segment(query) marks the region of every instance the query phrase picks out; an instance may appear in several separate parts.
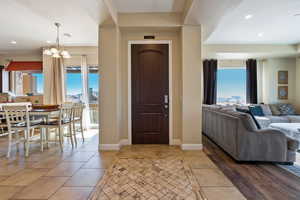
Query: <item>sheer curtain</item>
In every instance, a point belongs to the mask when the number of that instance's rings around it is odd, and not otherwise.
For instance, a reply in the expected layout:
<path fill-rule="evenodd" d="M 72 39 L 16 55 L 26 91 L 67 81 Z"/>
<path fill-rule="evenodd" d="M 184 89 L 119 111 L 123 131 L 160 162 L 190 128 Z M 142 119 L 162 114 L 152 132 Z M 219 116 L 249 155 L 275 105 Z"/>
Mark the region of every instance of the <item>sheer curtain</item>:
<path fill-rule="evenodd" d="M 44 84 L 44 104 L 48 104 L 59 105 L 65 102 L 65 94 L 66 96 L 65 89 L 65 77 L 64 62 L 62 58 L 52 58 L 51 56 L 43 55 L 43 62 Z"/>
<path fill-rule="evenodd" d="M 86 55 L 82 55 L 81 58 L 81 66 L 82 84 L 82 89 L 83 95 L 82 93 L 83 98 L 83 102 L 85 105 L 85 107 L 83 115 L 83 122 L 85 130 L 89 125 L 90 123 L 90 118 L 89 101 L 88 84 L 88 70 L 87 57 Z"/>

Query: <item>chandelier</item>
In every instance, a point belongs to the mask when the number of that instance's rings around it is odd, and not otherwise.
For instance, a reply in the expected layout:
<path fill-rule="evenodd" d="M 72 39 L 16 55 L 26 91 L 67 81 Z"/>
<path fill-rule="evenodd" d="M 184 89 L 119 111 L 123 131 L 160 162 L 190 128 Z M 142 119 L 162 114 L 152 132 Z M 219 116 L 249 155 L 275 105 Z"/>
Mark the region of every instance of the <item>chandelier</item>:
<path fill-rule="evenodd" d="M 54 58 L 71 58 L 71 57 L 68 51 L 67 51 L 60 47 L 59 31 L 60 25 L 61 27 L 61 24 L 56 22 L 54 25 L 56 26 L 57 30 L 56 46 L 54 47 L 48 48 L 43 51 L 43 54 L 46 55 L 52 56 Z"/>

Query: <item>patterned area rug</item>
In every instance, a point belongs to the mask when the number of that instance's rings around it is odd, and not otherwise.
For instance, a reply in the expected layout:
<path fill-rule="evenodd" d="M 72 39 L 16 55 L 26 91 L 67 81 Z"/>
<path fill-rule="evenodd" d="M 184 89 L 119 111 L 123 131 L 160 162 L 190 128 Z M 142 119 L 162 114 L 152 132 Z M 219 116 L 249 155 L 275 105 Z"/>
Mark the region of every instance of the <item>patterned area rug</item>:
<path fill-rule="evenodd" d="M 98 184 L 90 200 L 201 200 L 200 189 L 190 168 L 185 164 L 181 158 L 175 157 L 170 157 L 168 158 L 161 159 L 141 158 L 134 158 L 118 159 L 109 170 L 107 170 L 104 176 Z"/>

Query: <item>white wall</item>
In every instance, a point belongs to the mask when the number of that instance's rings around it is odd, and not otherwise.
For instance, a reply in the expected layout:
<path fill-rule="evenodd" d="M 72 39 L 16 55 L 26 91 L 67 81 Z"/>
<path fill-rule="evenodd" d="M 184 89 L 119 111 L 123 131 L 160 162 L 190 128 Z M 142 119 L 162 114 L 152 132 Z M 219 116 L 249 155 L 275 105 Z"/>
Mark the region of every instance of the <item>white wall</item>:
<path fill-rule="evenodd" d="M 296 59 L 294 58 L 273 58 L 271 59 L 267 59 L 263 61 L 263 78 L 262 82 L 263 86 L 262 96 L 263 94 L 262 101 L 265 103 L 271 104 L 272 103 L 293 103 L 294 105 L 296 98 L 295 92 L 296 86 Z M 288 88 L 289 86 L 289 95 L 288 100 L 279 100 L 278 97 L 278 71 L 283 71 L 288 71 L 289 79 Z"/>
<path fill-rule="evenodd" d="M 295 85 L 296 83 L 295 90 L 295 97 L 294 101 L 296 108 L 299 114 L 300 112 L 300 58 L 297 58 L 296 61 L 296 70 L 295 74 L 296 78 Z"/>

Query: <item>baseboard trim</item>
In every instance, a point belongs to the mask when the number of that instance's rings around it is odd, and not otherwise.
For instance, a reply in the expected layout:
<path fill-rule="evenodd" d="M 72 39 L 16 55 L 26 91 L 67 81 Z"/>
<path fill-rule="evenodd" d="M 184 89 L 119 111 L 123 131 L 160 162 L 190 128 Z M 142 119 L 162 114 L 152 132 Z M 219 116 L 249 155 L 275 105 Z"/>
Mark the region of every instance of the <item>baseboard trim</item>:
<path fill-rule="evenodd" d="M 181 145 L 181 140 L 179 139 L 174 139 L 172 140 L 170 145 L 179 146 Z"/>
<path fill-rule="evenodd" d="M 99 149 L 102 150 L 119 151 L 120 149 L 120 144 L 100 144 Z"/>
<path fill-rule="evenodd" d="M 130 145 L 129 142 L 129 140 L 127 139 L 122 139 L 122 141 L 121 139 L 119 143 L 120 147 Z"/>
<path fill-rule="evenodd" d="M 202 150 L 203 149 L 203 145 L 201 144 L 181 144 L 181 149 L 184 150 Z"/>

